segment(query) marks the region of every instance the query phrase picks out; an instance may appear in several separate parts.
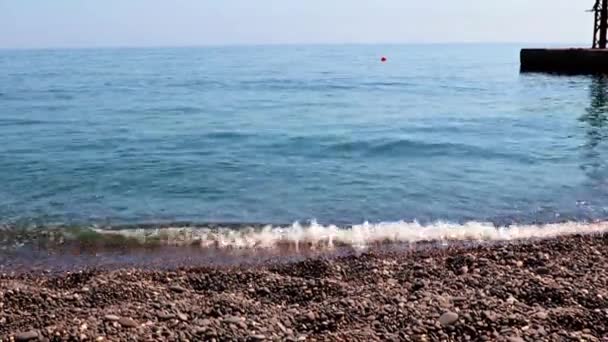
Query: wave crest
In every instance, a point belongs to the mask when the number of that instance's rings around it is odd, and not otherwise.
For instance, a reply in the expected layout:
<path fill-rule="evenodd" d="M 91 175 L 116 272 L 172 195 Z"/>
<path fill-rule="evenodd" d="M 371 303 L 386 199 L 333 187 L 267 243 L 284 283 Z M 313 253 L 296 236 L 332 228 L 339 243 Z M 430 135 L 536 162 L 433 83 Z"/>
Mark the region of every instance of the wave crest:
<path fill-rule="evenodd" d="M 339 246 L 347 246 L 358 249 L 364 249 L 378 244 L 393 243 L 412 243 L 428 241 L 506 241 L 528 239 L 542 239 L 574 234 L 588 234 L 608 232 L 608 222 L 585 223 L 581 222 L 569 222 L 540 225 L 514 225 L 506 227 L 497 227 L 490 223 L 473 221 L 463 224 L 441 222 L 425 225 L 415 222 L 364 223 L 346 228 L 331 225 L 323 225 L 313 222 L 308 226 L 295 223 L 290 226 L 243 227 L 239 229 L 230 228 L 176 227 L 149 229 L 95 230 L 100 235 L 117 235 L 145 243 L 152 242 L 170 245 L 198 245 L 203 248 L 240 249 L 266 249 L 284 246 L 330 249 Z"/>

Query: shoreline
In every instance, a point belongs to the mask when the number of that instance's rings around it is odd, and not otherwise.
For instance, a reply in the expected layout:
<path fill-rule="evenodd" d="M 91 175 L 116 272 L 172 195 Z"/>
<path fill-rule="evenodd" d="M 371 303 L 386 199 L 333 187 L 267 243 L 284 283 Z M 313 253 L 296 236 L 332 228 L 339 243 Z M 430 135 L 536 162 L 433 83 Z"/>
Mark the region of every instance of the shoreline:
<path fill-rule="evenodd" d="M 103 340 L 342 340 L 477 340 L 527 341 L 572 339 L 598 341 L 608 335 L 608 235 L 603 234 L 574 235 L 542 240 L 483 244 L 470 246 L 450 245 L 441 248 L 381 249 L 347 255 L 265 262 L 247 265 L 184 266 L 171 269 L 120 267 L 113 269 L 89 269 L 76 272 L 50 273 L 42 271 L 0 275 L 0 341 L 13 338 Z"/>
<path fill-rule="evenodd" d="M 297 223 L 285 226 L 255 225 L 226 226 L 220 225 L 190 226 L 169 225 L 153 228 L 149 226 L 135 226 L 112 229 L 104 229 L 93 227 L 55 227 L 24 229 L 0 229 L 0 273 L 28 270 L 62 272 L 88 268 L 109 269 L 132 267 L 152 269 L 166 269 L 189 266 L 224 266 L 244 264 L 252 266 L 272 262 L 287 262 L 314 257 L 330 257 L 354 255 L 372 251 L 409 251 L 427 248 L 468 247 L 514 243 L 526 243 L 576 234 L 608 234 L 608 221 L 565 221 L 560 223 L 496 225 L 490 222 L 471 221 L 464 223 L 454 223 L 438 221 L 430 224 L 403 221 L 359 224 L 346 227 L 313 223 L 305 225 Z"/>

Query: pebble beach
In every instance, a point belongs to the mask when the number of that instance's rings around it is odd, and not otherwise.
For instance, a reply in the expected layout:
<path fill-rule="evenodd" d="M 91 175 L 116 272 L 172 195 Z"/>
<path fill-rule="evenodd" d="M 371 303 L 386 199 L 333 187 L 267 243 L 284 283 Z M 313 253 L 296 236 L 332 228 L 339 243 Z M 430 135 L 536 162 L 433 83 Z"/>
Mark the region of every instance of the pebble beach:
<path fill-rule="evenodd" d="M 608 253 L 608 234 L 568 235 L 550 239 L 471 245 L 457 244 L 434 248 L 375 248 L 364 252 L 272 261 L 250 264 L 210 265 L 188 265 L 165 268 L 131 266 L 75 269 L 70 271 L 13 270 L 0 275 L 0 341 L 128 341 L 151 340 L 183 341 L 379 341 L 602 341 L 608 337 L 608 273 L 605 267 Z"/>

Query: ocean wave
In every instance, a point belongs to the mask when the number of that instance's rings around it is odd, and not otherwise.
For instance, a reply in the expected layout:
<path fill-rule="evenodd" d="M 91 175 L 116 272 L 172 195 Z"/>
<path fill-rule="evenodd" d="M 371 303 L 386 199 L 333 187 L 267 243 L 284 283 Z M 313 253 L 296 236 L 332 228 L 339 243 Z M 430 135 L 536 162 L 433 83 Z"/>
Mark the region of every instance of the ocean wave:
<path fill-rule="evenodd" d="M 204 135 L 204 137 L 210 139 L 225 140 L 229 140 L 249 138 L 254 138 L 258 135 L 249 133 L 237 131 L 214 131 L 216 132 L 211 132 Z"/>
<path fill-rule="evenodd" d="M 331 156 L 349 154 L 356 156 L 368 158 L 394 156 L 421 157 L 458 156 L 477 157 L 487 159 L 503 159 L 525 163 L 534 163 L 535 159 L 521 154 L 499 151 L 467 144 L 447 142 L 429 142 L 402 138 L 343 141 L 327 136 L 315 136 L 311 137 L 295 137 L 281 143 L 275 143 L 270 147 L 279 149 L 285 153 L 313 153 L 317 156 Z"/>
<path fill-rule="evenodd" d="M 343 90 L 351 90 L 359 88 L 361 85 L 356 83 L 351 80 L 333 79 L 312 79 L 308 80 L 294 79 L 269 78 L 263 79 L 242 81 L 239 85 L 239 89 L 247 89 L 281 91 L 320 91 Z"/>
<path fill-rule="evenodd" d="M 191 226 L 167 226 L 155 228 L 148 226 L 109 229 L 97 228 L 68 228 L 52 230 L 35 229 L 28 232 L 29 240 L 34 236 L 44 236 L 50 243 L 63 244 L 69 242 L 116 247 L 133 245 L 146 246 L 162 245 L 167 246 L 197 246 L 204 248 L 253 250 L 281 248 L 327 250 L 339 247 L 348 247 L 356 249 L 364 249 L 378 245 L 429 242 L 474 241 L 505 241 L 553 238 L 566 235 L 603 233 L 608 232 L 608 221 L 594 222 L 569 222 L 535 225 L 514 225 L 498 227 L 491 223 L 473 221 L 461 224 L 440 221 L 428 224 L 413 222 L 397 221 L 399 222 L 367 223 L 345 227 L 333 225 L 324 225 L 313 222 L 306 224 L 295 223 L 290 225 L 235 225 Z M 8 242 L 11 230 L 0 230 L 0 241 Z M 23 244 L 24 238 L 16 239 L 13 231 L 13 242 L 18 240 Z"/>
<path fill-rule="evenodd" d="M 25 126 L 40 125 L 51 124 L 55 122 L 44 120 L 20 119 L 21 118 L 0 118 L 0 126 Z"/>
<path fill-rule="evenodd" d="M 424 241 L 504 241 L 525 239 L 548 238 L 572 234 L 600 233 L 608 231 L 608 222 L 585 223 L 577 222 L 570 222 L 541 225 L 514 225 L 506 227 L 496 227 L 495 224 L 475 221 L 462 224 L 440 222 L 424 225 L 417 222 L 403 222 L 365 223 L 345 228 L 332 225 L 323 225 L 313 222 L 308 225 L 294 224 L 287 226 L 244 227 L 240 229 L 221 228 L 164 228 L 151 230 L 139 229 L 122 230 L 109 232 L 98 230 L 97 232 L 117 234 L 136 239 L 159 238 L 167 243 L 195 243 L 205 247 L 236 248 L 271 248 L 282 245 L 307 245 L 331 247 L 341 245 L 345 245 L 357 248 L 365 248 L 378 243 L 412 243 Z"/>
<path fill-rule="evenodd" d="M 491 152 L 469 145 L 450 143 L 431 143 L 405 139 L 395 139 L 393 140 L 383 140 L 361 141 L 338 143 L 329 146 L 328 149 L 339 152 L 357 152 L 368 156 L 392 154 L 396 153 L 403 154 L 407 153 L 408 156 L 417 155 L 429 156 L 446 154 L 452 152 L 479 154 L 488 154 Z"/>

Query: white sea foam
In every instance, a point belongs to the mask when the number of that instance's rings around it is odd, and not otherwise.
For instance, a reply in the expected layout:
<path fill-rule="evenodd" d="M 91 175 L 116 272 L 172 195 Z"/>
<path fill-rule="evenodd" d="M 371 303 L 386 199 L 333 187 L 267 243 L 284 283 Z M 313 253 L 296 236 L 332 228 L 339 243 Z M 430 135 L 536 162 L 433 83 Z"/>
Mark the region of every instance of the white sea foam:
<path fill-rule="evenodd" d="M 540 239 L 580 233 L 587 234 L 608 232 L 608 222 L 570 222 L 539 225 L 513 225 L 506 227 L 495 227 L 492 223 L 470 222 L 463 224 L 440 222 L 425 225 L 414 222 L 392 222 L 372 224 L 366 223 L 346 228 L 330 225 L 321 225 L 314 222 L 309 225 L 294 224 L 290 226 L 268 226 L 261 228 L 245 227 L 237 229 L 231 228 L 206 228 L 178 227 L 153 229 L 97 230 L 103 234 L 117 234 L 143 241 L 155 241 L 171 245 L 195 244 L 205 247 L 244 249 L 265 249 L 286 246 L 314 248 L 332 248 L 339 245 L 357 248 L 365 248 L 378 243 L 411 243 L 423 241 L 504 241 L 526 239 Z"/>

